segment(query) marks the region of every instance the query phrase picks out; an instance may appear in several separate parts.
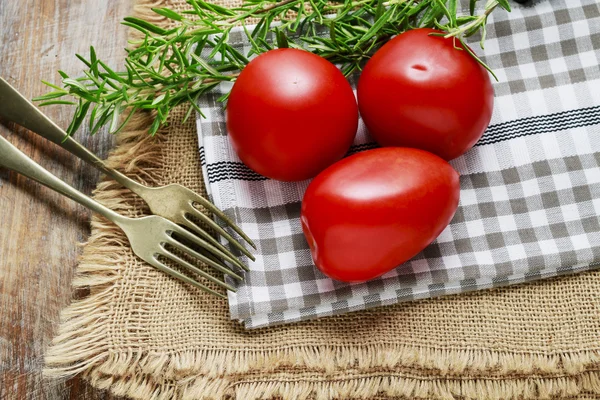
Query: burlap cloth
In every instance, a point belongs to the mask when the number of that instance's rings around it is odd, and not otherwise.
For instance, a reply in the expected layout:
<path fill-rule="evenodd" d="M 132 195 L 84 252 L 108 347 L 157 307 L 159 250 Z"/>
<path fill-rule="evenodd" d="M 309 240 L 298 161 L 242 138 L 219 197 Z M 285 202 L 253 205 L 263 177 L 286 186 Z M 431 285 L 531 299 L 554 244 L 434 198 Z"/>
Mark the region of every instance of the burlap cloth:
<path fill-rule="evenodd" d="M 527 285 L 409 303 L 291 325 L 248 332 L 237 322 L 229 320 L 227 301 L 212 297 L 170 278 L 148 266 L 133 255 L 122 232 L 104 220 L 94 216 L 91 237 L 85 247 L 74 285 L 80 296 L 63 312 L 60 330 L 47 354 L 47 374 L 63 377 L 81 372 L 96 387 L 137 399 L 262 398 L 304 399 L 397 398 L 600 398 L 600 272 L 591 272 Z M 138 180 L 154 185 L 178 182 L 200 192 L 204 192 L 194 121 L 180 125 L 185 110 L 177 110 L 172 116 L 172 125 L 155 137 L 147 136 L 148 116 L 140 115 L 133 121 L 129 131 L 121 135 L 108 163 Z M 141 201 L 111 180 L 101 182 L 95 194 L 97 200 L 126 215 L 139 215 L 147 211 Z M 138 16 L 165 25 L 165 21 L 152 15 L 148 7 L 166 6 L 185 9 L 185 0 L 141 1 L 135 6 Z"/>

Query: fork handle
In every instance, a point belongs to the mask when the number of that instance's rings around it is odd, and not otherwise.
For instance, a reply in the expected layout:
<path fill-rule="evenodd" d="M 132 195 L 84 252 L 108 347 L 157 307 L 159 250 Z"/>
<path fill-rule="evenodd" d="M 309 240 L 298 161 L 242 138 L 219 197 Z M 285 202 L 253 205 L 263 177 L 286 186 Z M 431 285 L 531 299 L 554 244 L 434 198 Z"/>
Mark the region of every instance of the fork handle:
<path fill-rule="evenodd" d="M 2 136 L 0 136 L 0 165 L 19 173 L 36 181 L 74 200 L 92 211 L 102 215 L 119 226 L 126 218 L 95 201 L 64 182 L 52 174 L 23 153 Z"/>
<path fill-rule="evenodd" d="M 102 160 L 70 136 L 37 108 L 5 80 L 0 76 L 0 117 L 22 126 L 60 146 L 87 163 L 91 165 L 112 178 L 135 193 L 140 194 L 144 187 L 121 173 L 111 168 L 107 167 Z"/>

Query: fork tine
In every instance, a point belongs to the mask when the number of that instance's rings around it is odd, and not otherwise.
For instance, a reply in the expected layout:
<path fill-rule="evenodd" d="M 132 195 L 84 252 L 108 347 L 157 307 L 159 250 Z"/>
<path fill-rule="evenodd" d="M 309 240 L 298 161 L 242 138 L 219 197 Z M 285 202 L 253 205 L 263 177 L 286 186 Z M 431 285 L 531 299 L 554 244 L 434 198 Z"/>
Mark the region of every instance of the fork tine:
<path fill-rule="evenodd" d="M 229 268 L 230 267 L 226 264 L 224 264 L 223 260 L 220 259 L 215 256 L 211 253 L 206 251 L 199 250 L 200 254 L 216 262 L 220 265 L 221 265 L 225 268 Z M 243 276 L 242 279 L 243 281 Z"/>
<path fill-rule="evenodd" d="M 255 261 L 255 257 L 240 243 L 230 235 L 212 219 L 195 208 L 196 207 L 191 206 L 188 212 L 193 216 L 208 224 L 212 228 L 219 234 L 227 239 L 230 243 L 253 261 Z M 197 230 L 202 229 L 198 226 L 186 216 L 183 217 L 192 225 L 196 226 Z"/>
<path fill-rule="evenodd" d="M 165 273 L 173 277 L 191 285 L 200 289 L 210 294 L 212 294 L 224 299 L 227 299 L 227 297 L 221 293 L 215 291 L 205 286 L 193 279 L 165 265 L 153 257 L 151 260 L 147 260 L 152 266 Z"/>
<path fill-rule="evenodd" d="M 207 245 L 209 244 L 203 240 L 195 235 L 180 227 L 178 227 L 179 229 L 174 232 L 188 240 L 208 250 Z M 239 266 L 246 271 L 250 271 L 249 267 L 242 263 L 238 260 L 234 259 L 223 253 L 219 251 L 214 247 L 209 245 L 209 247 L 213 247 L 214 251 L 210 251 L 214 254 L 223 258 L 228 261 L 232 262 Z"/>
<path fill-rule="evenodd" d="M 200 226 L 192 221 L 184 214 L 184 221 L 178 221 L 181 223 L 192 231 L 208 241 L 213 245 L 219 249 L 223 253 L 227 255 L 231 258 L 229 261 L 234 263 L 239 266 L 243 268 L 242 263 L 223 245 L 211 235 L 200 227 Z M 249 257 L 254 261 L 254 257 L 250 255 Z"/>
<path fill-rule="evenodd" d="M 236 292 L 236 288 L 214 277 L 197 267 L 176 255 L 164 249 L 162 255 L 168 258 L 189 270 L 196 273 L 205 278 L 232 292 Z"/>
<path fill-rule="evenodd" d="M 231 253 L 230 251 L 226 249 L 223 251 L 209 243 L 203 239 L 189 232 L 185 229 L 175 225 L 173 228 L 173 232 L 191 241 L 201 247 L 210 252 L 216 256 L 228 261 L 237 266 L 245 270 L 249 268 L 236 258 Z"/>
<path fill-rule="evenodd" d="M 257 248 L 253 241 L 245 234 L 241 228 L 240 228 L 223 213 L 225 212 L 222 211 L 213 204 L 203 197 L 196 194 L 195 198 L 194 200 L 201 205 L 208 209 L 214 214 L 216 215 L 228 225 L 246 241 L 249 245 L 255 249 Z"/>
<path fill-rule="evenodd" d="M 169 244 L 207 264 L 221 272 L 226 274 L 242 282 L 243 277 L 237 274 L 231 270 L 221 264 L 215 260 L 208 257 L 190 248 L 179 242 L 172 237 L 170 237 L 168 241 Z"/>

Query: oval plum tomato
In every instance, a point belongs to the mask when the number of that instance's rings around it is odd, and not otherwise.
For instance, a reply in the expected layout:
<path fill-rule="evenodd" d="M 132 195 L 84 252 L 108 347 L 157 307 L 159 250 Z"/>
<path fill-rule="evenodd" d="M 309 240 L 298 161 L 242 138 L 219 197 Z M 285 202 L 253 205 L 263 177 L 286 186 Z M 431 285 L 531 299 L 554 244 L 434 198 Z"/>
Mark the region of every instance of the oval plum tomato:
<path fill-rule="evenodd" d="M 398 146 L 419 148 L 432 152 L 447 160 L 456 158 L 471 148 L 480 138 L 489 124 L 492 115 L 494 96 L 492 86 L 488 72 L 464 49 L 455 49 L 453 40 L 429 34 L 442 32 L 423 28 L 405 32 L 391 40 L 375 53 L 366 65 L 359 80 L 357 93 L 360 112 L 367 128 L 375 140 L 383 146 Z"/>
<path fill-rule="evenodd" d="M 299 181 L 314 177 L 321 171 L 344 156 L 352 143 L 358 126 L 358 109 L 352 88 L 341 72 L 330 62 L 316 55 L 303 50 L 285 48 L 268 51 L 252 60 L 242 71 L 232 89 L 227 106 L 227 128 L 234 147 L 241 160 L 254 171 L 269 178 L 285 181 Z"/>
<path fill-rule="evenodd" d="M 459 175 L 447 162 L 435 155 L 419 149 L 390 147 L 371 150 L 356 154 L 339 161 L 322 172 L 309 184 L 302 203 L 301 216 L 302 227 L 316 265 L 323 273 L 334 279 L 349 282 L 357 282 L 372 279 L 389 271 L 415 256 L 435 239 L 450 222 L 457 208 L 459 199 Z"/>

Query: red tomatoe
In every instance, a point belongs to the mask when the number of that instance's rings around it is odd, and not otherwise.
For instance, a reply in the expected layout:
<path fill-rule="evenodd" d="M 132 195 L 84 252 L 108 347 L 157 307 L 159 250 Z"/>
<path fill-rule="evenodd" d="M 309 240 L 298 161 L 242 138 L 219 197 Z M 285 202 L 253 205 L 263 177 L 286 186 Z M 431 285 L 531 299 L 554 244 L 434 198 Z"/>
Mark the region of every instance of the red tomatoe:
<path fill-rule="evenodd" d="M 454 46 L 461 47 L 460 42 L 430 34 L 442 32 L 426 28 L 422 28 L 405 32 L 391 40 L 375 53 L 366 65 L 359 80 L 357 92 L 360 112 L 366 126 L 375 140 L 383 146 L 400 146 L 420 148 L 434 153 L 447 160 L 458 157 L 472 147 L 480 138 L 489 124 L 493 108 L 493 89 L 488 72 L 464 49 L 457 50 Z"/>
<path fill-rule="evenodd" d="M 449 223 L 457 209 L 459 198 L 459 175 L 447 162 L 435 155 L 419 149 L 389 147 L 366 151 L 343 159 L 320 173 L 309 185 L 302 202 L 301 223 L 317 267 L 329 277 L 343 281 L 352 282 L 369 280 L 385 273 L 413 257 L 433 241 Z"/>
<path fill-rule="evenodd" d="M 353 141 L 358 123 L 358 109 L 352 88 L 341 72 L 330 62 L 314 54 L 302 50 L 285 48 L 269 51 L 255 58 L 242 70 L 231 91 L 226 110 L 227 128 L 234 147 L 241 160 L 253 170 L 270 178 L 285 181 L 299 181 L 314 177 L 321 171 L 345 155 Z"/>

